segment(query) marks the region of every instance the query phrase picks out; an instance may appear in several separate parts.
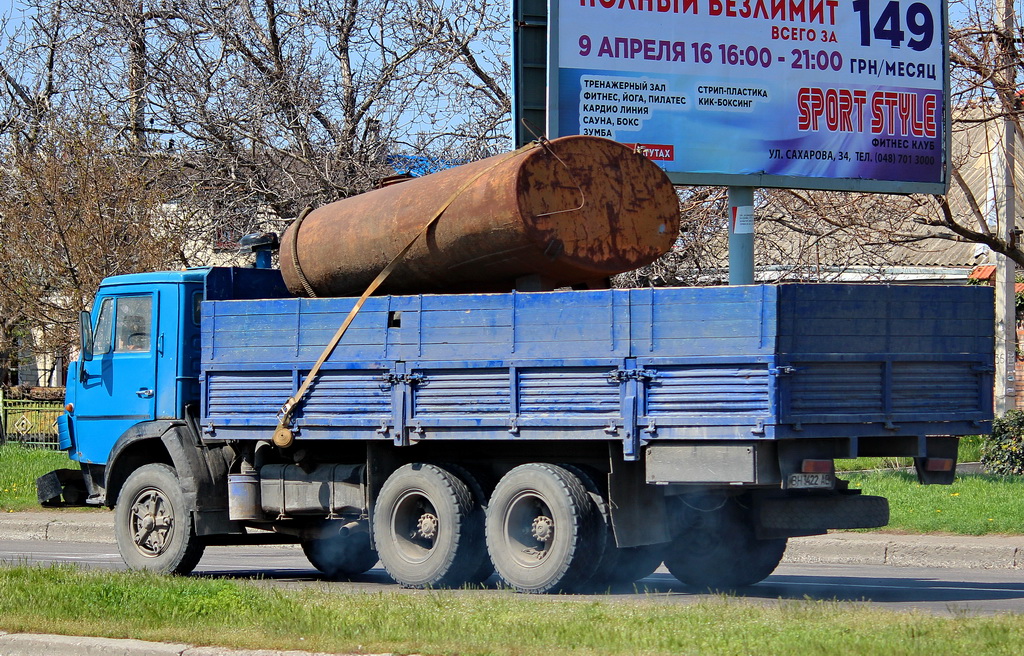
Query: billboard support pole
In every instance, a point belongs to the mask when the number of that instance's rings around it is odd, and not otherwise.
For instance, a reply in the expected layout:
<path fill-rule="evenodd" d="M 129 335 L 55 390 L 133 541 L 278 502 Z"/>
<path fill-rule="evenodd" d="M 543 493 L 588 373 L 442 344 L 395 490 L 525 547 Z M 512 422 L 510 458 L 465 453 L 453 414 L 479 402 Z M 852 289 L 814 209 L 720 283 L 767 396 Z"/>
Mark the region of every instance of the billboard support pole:
<path fill-rule="evenodd" d="M 996 331 L 995 414 L 1000 417 L 1015 407 L 1016 387 L 1015 375 L 1016 347 L 1015 286 L 1016 267 L 1013 260 L 1002 254 L 996 254 L 995 284 L 996 290 Z M 997 217 L 997 229 L 999 238 L 1008 244 L 1012 242 L 1016 219 L 1016 198 L 1015 173 L 1016 169 L 1015 136 L 1016 127 L 1012 117 L 1013 107 L 1005 107 L 1006 115 L 1002 122 L 1001 144 L 997 151 L 1001 162 L 992 168 L 1002 172 L 1002 180 L 994 181 L 999 197 L 999 211 Z M 996 0 L 996 10 L 999 33 L 995 40 L 1000 51 L 999 58 L 1006 84 L 1005 97 L 1011 97 L 1015 89 L 1014 45 L 1015 26 L 1014 4 L 1006 0 Z"/>
<path fill-rule="evenodd" d="M 729 222 L 729 285 L 748 285 L 754 283 L 754 219 L 753 215 L 754 195 L 754 187 L 729 186 L 728 190 Z"/>

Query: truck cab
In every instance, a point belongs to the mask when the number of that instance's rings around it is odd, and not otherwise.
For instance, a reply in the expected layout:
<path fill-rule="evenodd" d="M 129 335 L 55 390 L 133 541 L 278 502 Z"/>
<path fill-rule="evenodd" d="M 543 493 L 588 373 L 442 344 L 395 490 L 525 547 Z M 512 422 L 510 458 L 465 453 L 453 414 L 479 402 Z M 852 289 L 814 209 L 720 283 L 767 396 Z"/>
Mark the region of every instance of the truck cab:
<path fill-rule="evenodd" d="M 69 407 L 61 447 L 70 449 L 71 458 L 85 464 L 106 465 L 117 439 L 139 422 L 182 419 L 199 399 L 199 307 L 204 295 L 204 283 L 208 270 L 189 270 L 178 272 L 135 274 L 108 278 L 98 290 L 91 313 L 83 312 L 81 318 L 81 358 L 70 366 L 66 400 Z"/>
<path fill-rule="evenodd" d="M 206 267 L 176 271 L 121 275 L 105 279 L 97 290 L 91 312 L 82 312 L 80 319 L 80 358 L 69 366 L 65 413 L 58 421 L 61 448 L 82 465 L 89 504 L 113 504 L 107 497 L 109 484 L 127 476 L 113 469 L 115 459 L 139 448 L 157 449 L 161 435 L 171 427 L 196 422 L 200 397 L 199 379 L 201 352 L 200 321 L 203 299 L 286 296 L 278 271 L 266 270 Z M 165 460 L 174 460 L 168 455 L 160 455 Z"/>

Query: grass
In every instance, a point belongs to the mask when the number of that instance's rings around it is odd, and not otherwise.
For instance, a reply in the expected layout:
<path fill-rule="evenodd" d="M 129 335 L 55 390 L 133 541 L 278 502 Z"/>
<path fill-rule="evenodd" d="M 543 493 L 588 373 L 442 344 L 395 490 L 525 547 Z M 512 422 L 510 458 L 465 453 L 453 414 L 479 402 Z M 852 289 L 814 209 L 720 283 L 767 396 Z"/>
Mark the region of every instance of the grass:
<path fill-rule="evenodd" d="M 52 470 L 64 468 L 77 469 L 78 463 L 70 460 L 65 452 L 36 448 L 28 448 L 18 444 L 9 443 L 0 447 L 0 510 L 5 512 L 31 510 L 39 510 L 39 505 L 37 500 L 35 482 L 36 478 Z"/>
<path fill-rule="evenodd" d="M 969 474 L 958 476 L 952 485 L 918 485 L 916 474 L 900 471 L 850 473 L 842 476 L 854 488 L 860 489 L 866 494 L 884 496 L 890 500 L 891 523 L 884 529 L 916 533 L 946 532 L 965 535 L 1004 534 L 1024 534 L 1024 506 L 1019 502 L 1024 496 L 1024 477 Z"/>
<path fill-rule="evenodd" d="M 887 457 L 862 457 L 853 459 L 836 459 L 835 464 L 837 471 L 855 471 L 881 469 L 895 469 L 913 467 L 913 458 Z M 962 463 L 969 462 L 979 462 L 981 458 L 981 450 L 985 436 L 979 435 L 961 437 L 959 442 L 958 457 L 958 462 Z"/>
<path fill-rule="evenodd" d="M 887 656 L 969 653 L 980 655 L 1018 654 L 1024 637 L 1024 623 L 1018 615 L 940 617 L 918 613 L 893 613 L 862 605 L 824 601 L 773 602 L 766 607 L 723 596 L 685 606 L 653 597 L 637 602 L 528 597 L 503 593 L 334 593 L 311 587 L 300 590 L 269 589 L 244 582 L 159 576 L 140 572 L 91 572 L 64 566 L 41 567 L 0 566 L 0 598 L 19 602 L 0 605 L 0 629 L 13 632 L 37 632 L 139 639 L 241 648 L 286 649 L 354 653 L 442 654 L 519 656 L 538 653 L 584 655 L 688 654 L 770 654 L 782 656 L 812 653 L 846 653 Z"/>

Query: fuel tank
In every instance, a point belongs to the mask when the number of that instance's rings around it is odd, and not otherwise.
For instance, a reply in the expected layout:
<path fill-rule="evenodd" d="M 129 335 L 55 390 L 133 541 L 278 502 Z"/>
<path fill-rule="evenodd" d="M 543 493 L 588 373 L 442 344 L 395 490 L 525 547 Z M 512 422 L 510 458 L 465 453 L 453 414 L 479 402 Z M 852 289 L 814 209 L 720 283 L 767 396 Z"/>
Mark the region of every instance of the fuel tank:
<path fill-rule="evenodd" d="M 674 188 L 663 171 L 647 158 L 616 142 L 595 137 L 570 136 L 392 185 L 320 207 L 289 227 L 282 238 L 280 261 L 284 280 L 293 295 L 307 296 L 299 271 L 317 296 L 358 295 L 439 211 L 443 213 L 424 235 L 420 236 L 379 290 L 383 293 L 484 292 L 537 288 L 598 284 L 612 275 L 649 264 L 671 248 L 678 234 L 679 208 Z"/>

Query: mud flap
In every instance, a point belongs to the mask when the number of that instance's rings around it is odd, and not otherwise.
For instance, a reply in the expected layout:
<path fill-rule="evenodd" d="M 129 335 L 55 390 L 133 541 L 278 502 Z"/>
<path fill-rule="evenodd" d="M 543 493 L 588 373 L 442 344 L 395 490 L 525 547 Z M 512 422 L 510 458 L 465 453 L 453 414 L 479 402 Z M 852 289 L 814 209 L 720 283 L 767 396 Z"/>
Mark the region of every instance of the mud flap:
<path fill-rule="evenodd" d="M 73 506 L 85 506 L 87 496 L 86 485 L 80 470 L 66 469 L 59 469 L 47 473 L 36 480 L 38 502 L 42 505 L 48 507 Z"/>

